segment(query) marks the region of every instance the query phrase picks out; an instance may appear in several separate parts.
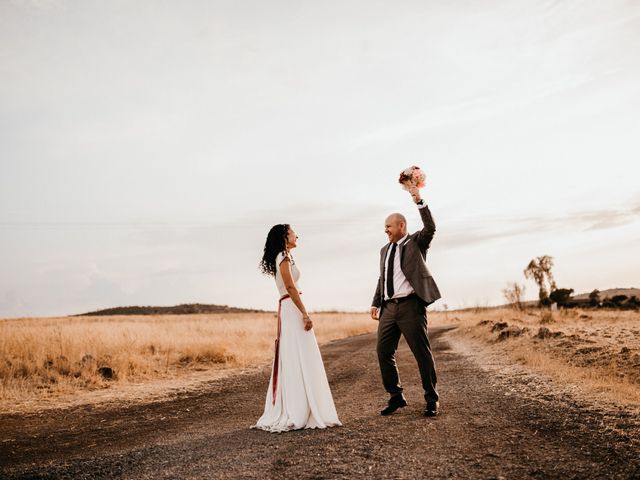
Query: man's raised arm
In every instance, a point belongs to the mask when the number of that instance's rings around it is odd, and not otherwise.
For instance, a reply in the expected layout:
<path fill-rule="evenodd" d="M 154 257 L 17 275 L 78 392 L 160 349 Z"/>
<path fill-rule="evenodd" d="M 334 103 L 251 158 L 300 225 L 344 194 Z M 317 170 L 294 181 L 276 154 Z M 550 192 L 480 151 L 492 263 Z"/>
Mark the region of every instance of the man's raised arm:
<path fill-rule="evenodd" d="M 423 224 L 423 229 L 416 234 L 416 239 L 422 251 L 426 251 L 429 247 L 435 233 L 435 224 L 430 211 L 425 201 L 421 197 L 418 189 L 414 187 L 409 192 L 418 206 Z"/>

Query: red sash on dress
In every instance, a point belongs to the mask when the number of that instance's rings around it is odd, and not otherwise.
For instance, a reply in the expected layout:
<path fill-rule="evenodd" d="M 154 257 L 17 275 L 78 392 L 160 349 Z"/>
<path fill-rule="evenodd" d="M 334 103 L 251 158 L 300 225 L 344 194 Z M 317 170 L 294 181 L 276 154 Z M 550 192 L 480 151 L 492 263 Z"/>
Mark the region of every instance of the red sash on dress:
<path fill-rule="evenodd" d="M 277 385 L 278 380 L 279 360 L 279 344 L 281 332 L 281 304 L 283 300 L 290 297 L 290 295 L 286 294 L 279 299 L 277 321 L 278 319 L 277 333 L 277 337 L 275 341 L 275 353 L 273 373 L 272 392 L 272 405 L 273 403 L 275 406 Z"/>

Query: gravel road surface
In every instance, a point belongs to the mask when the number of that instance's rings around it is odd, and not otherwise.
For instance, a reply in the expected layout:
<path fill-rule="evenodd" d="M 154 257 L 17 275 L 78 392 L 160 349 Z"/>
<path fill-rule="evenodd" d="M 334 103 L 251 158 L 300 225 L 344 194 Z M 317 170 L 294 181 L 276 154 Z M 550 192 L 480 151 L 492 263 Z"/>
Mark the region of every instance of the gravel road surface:
<path fill-rule="evenodd" d="M 438 369 L 441 415 L 432 419 L 422 416 L 423 404 L 417 366 L 403 340 L 397 358 L 409 406 L 388 418 L 378 414 L 386 402 L 386 394 L 382 389 L 375 351 L 375 335 L 367 334 L 333 342 L 321 348 L 342 427 L 273 434 L 248 428 L 261 414 L 271 366 L 203 384 L 199 390 L 177 394 L 166 400 L 143 404 L 112 406 L 89 405 L 28 415 L 0 414 L 0 479 L 31 479 L 292 478 L 332 479 L 337 478 L 485 478 L 640 478 L 640 427 L 637 417 L 625 411 L 597 405 L 586 405 L 525 375 L 497 375 L 479 366 L 477 360 L 452 349 L 446 328 L 430 328 L 430 336 Z"/>

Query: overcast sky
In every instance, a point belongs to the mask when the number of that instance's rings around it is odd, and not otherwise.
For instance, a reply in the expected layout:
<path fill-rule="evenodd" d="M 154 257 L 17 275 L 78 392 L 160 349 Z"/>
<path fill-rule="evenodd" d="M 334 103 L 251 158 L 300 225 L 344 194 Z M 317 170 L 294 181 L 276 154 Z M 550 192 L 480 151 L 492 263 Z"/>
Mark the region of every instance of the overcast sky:
<path fill-rule="evenodd" d="M 423 193 L 438 227 L 427 260 L 444 297 L 435 308 L 497 304 L 508 281 L 527 283 L 527 298 L 537 298 L 537 288 L 521 274 L 532 256 L 553 255 L 557 285 L 582 292 L 613 287 L 640 287 L 640 1 L 375 1 L 371 0 L 309 1 L 5 1 L 0 2 L 0 316 L 63 315 L 122 305 L 169 305 L 194 302 L 272 309 L 278 305 L 275 282 L 257 271 L 267 231 L 275 223 L 291 223 L 301 239 L 294 256 L 302 273 L 300 284 L 308 309 L 368 309 L 376 285 L 379 249 L 385 244 L 384 217 L 395 210 L 408 215 L 410 232 L 420 228 L 418 211 L 396 181 L 400 170 L 416 163 L 429 176 Z"/>

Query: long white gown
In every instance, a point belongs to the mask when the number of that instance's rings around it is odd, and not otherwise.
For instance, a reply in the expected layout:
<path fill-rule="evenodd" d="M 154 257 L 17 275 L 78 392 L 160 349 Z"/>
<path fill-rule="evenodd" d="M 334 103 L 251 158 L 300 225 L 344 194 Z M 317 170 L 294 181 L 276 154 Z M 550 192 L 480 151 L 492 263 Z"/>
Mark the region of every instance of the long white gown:
<path fill-rule="evenodd" d="M 275 356 L 265 402 L 264 413 L 253 427 L 271 432 L 281 432 L 305 428 L 323 428 L 340 425 L 320 352 L 313 329 L 305 332 L 302 314 L 290 298 L 284 298 L 280 305 L 280 319 L 281 323 L 275 401 L 273 393 Z M 275 280 L 281 297 L 287 294 L 280 270 L 280 264 L 284 257 L 282 252 L 276 258 L 276 270 Z M 291 267 L 294 281 L 299 291 L 298 282 L 300 272 L 292 261 Z"/>

